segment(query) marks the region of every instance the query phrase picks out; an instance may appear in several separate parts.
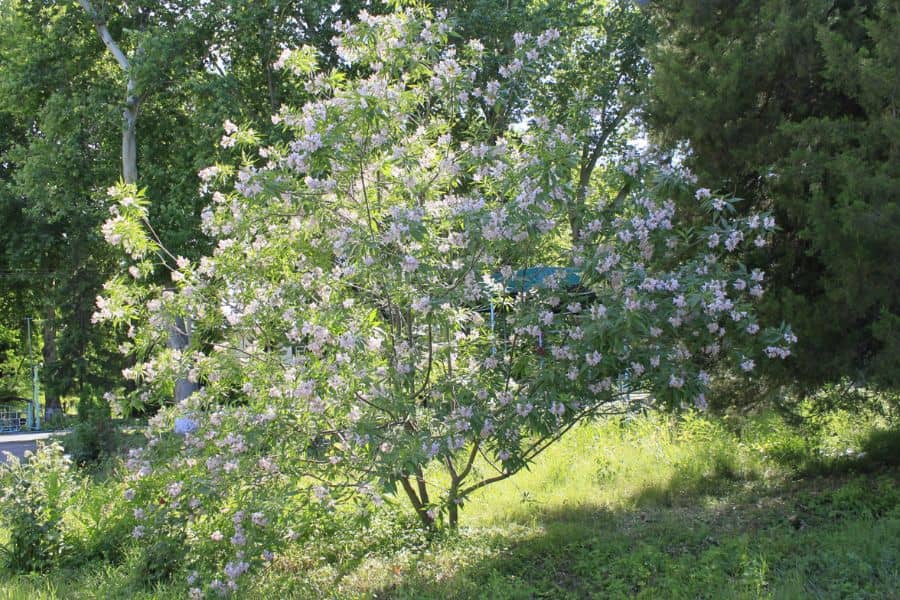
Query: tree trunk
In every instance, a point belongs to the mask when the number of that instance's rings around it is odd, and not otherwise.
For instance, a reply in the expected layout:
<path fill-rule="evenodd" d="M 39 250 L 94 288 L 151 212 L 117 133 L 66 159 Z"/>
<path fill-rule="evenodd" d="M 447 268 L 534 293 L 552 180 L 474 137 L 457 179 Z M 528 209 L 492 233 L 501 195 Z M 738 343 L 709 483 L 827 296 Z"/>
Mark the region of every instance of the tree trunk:
<path fill-rule="evenodd" d="M 140 105 L 140 97 L 137 92 L 137 85 L 129 58 L 110 34 L 106 23 L 92 5 L 90 0 L 77 0 L 92 21 L 97 32 L 106 47 L 127 77 L 125 104 L 123 112 L 122 137 L 122 179 L 127 184 L 136 184 L 138 180 L 136 128 Z M 174 349 L 182 350 L 188 347 L 190 341 L 189 334 L 189 323 L 179 316 L 169 328 L 169 346 Z M 186 398 L 198 389 L 198 385 L 186 379 L 178 379 L 175 383 L 174 401 L 178 402 Z M 140 54 L 140 46 L 132 56 Z"/>
<path fill-rule="evenodd" d="M 90 0 L 77 0 L 91 20 L 100 38 L 123 72 L 127 77 L 125 107 L 123 115 L 122 162 L 123 167 L 122 174 L 125 183 L 132 184 L 137 183 L 137 158 L 136 125 L 140 100 L 136 92 L 136 82 L 133 76 L 131 64 L 128 57 L 114 39 L 108 29 L 106 22 L 93 6 Z"/>
<path fill-rule="evenodd" d="M 45 373 L 52 373 L 57 362 L 58 358 L 56 339 L 57 331 L 54 312 L 50 309 L 44 317 L 42 328 L 43 347 L 42 352 L 43 364 Z M 63 412 L 59 395 L 52 385 L 48 385 L 45 379 L 44 389 L 45 397 L 45 420 L 57 412 Z"/>
<path fill-rule="evenodd" d="M 451 529 L 455 531 L 458 527 L 459 517 L 459 505 L 458 501 L 461 478 L 451 472 L 451 484 L 448 493 L 448 524 Z"/>
<path fill-rule="evenodd" d="M 454 530 L 458 529 L 459 513 L 459 507 L 455 499 L 451 500 L 448 506 L 448 523 L 450 528 Z"/>
<path fill-rule="evenodd" d="M 427 529 L 433 529 L 435 524 L 434 519 L 428 512 L 427 505 L 423 504 L 416 492 L 407 478 L 401 476 L 400 482 L 423 525 Z"/>
<path fill-rule="evenodd" d="M 170 327 L 169 336 L 169 347 L 175 350 L 184 351 L 188 346 L 190 342 L 190 338 L 189 331 L 190 321 L 178 316 Z M 174 399 L 176 403 L 187 398 L 199 389 L 198 383 L 189 380 L 185 378 L 178 378 L 175 383 L 175 388 Z"/>
<path fill-rule="evenodd" d="M 125 107 L 123 114 L 122 155 L 122 171 L 123 179 L 126 184 L 135 184 L 138 178 L 137 163 L 137 151 L 136 128 L 139 105 L 139 101 L 134 93 L 136 83 L 130 76 L 127 85 L 127 93 Z"/>

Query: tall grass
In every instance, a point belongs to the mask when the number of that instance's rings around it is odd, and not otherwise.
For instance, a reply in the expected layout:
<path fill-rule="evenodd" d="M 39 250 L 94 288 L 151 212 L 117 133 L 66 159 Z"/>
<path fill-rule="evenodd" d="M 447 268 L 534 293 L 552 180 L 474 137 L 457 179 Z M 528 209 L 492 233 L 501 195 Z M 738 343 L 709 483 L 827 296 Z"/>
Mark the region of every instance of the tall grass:
<path fill-rule="evenodd" d="M 839 411 L 811 418 L 799 429 L 772 412 L 748 417 L 720 418 L 691 413 L 680 416 L 643 415 L 585 423 L 543 454 L 529 470 L 480 491 L 464 506 L 461 531 L 431 537 L 414 528 L 415 520 L 401 500 L 351 527 L 337 515 L 334 523 L 323 523 L 316 539 L 293 547 L 240 593 L 245 598 L 821 598 L 888 598 L 900 587 L 900 435 L 877 415 Z M 0 598 L 181 598 L 187 589 L 178 581 L 153 590 L 130 588 L 128 556 L 116 562 L 102 557 L 67 571 L 0 580 Z M 489 474 L 488 464 L 477 467 Z"/>
<path fill-rule="evenodd" d="M 761 454 L 752 451 L 720 421 L 689 415 L 682 418 L 641 416 L 625 420 L 609 420 L 586 424 L 572 431 L 563 443 L 549 449 L 530 470 L 484 491 L 470 503 L 465 515 L 470 524 L 490 525 L 536 517 L 543 511 L 589 507 L 615 510 L 635 508 L 645 504 L 675 504 L 681 501 L 695 502 L 700 497 L 736 482 L 759 481 L 767 467 Z"/>

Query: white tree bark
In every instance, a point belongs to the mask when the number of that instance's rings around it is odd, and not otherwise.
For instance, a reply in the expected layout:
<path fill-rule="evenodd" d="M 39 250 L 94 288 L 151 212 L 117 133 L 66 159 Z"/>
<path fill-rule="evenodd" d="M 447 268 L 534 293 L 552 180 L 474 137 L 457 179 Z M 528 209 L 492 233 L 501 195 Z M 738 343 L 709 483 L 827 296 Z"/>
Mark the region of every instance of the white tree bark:
<path fill-rule="evenodd" d="M 136 128 L 140 99 L 136 92 L 136 82 L 133 75 L 130 61 L 110 33 L 106 23 L 96 11 L 89 0 L 77 0 L 91 20 L 102 41 L 127 77 L 125 107 L 123 113 L 122 148 L 122 176 L 125 183 L 133 184 L 137 182 L 137 151 Z"/>
<path fill-rule="evenodd" d="M 170 326 L 168 347 L 180 351 L 186 350 L 190 342 L 190 320 L 179 317 L 175 318 L 174 324 Z M 174 400 L 178 402 L 186 398 L 199 389 L 199 385 L 187 379 L 177 379 L 175 383 Z"/>

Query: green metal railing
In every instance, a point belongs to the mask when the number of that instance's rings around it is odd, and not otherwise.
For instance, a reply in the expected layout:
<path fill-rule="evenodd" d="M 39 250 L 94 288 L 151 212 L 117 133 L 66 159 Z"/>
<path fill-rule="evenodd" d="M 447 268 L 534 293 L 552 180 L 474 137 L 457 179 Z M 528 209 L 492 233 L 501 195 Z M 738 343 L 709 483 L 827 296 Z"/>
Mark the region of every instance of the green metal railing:
<path fill-rule="evenodd" d="M 20 431 L 25 423 L 26 418 L 21 411 L 11 407 L 2 406 L 4 407 L 0 407 L 0 432 L 13 432 Z"/>

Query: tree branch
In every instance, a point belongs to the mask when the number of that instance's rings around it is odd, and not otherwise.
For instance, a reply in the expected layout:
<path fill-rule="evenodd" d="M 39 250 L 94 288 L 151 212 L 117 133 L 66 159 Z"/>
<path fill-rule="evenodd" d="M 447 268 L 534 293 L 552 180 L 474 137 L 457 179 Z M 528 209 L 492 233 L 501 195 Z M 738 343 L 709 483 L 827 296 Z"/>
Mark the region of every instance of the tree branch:
<path fill-rule="evenodd" d="M 482 480 L 479 482 L 460 491 L 458 495 L 463 498 L 482 487 L 504 480 L 515 474 L 517 471 L 508 471 L 499 475 Z"/>
<path fill-rule="evenodd" d="M 459 475 L 459 480 L 461 481 L 465 479 L 472 468 L 477 455 L 478 451 L 480 447 L 480 440 L 476 440 L 473 445 L 473 447 L 468 459 L 463 469 Z"/>
<path fill-rule="evenodd" d="M 415 472 L 417 485 L 419 492 L 419 499 L 423 506 L 430 504 L 430 501 L 427 489 L 427 484 L 422 470 L 421 465 L 416 465 Z"/>
<path fill-rule="evenodd" d="M 421 395 L 423 395 L 427 388 L 430 381 L 430 377 L 432 369 L 433 357 L 433 342 L 432 325 L 429 321 L 428 326 L 428 354 L 427 367 L 422 384 L 419 390 L 413 394 L 412 399 L 415 400 Z M 427 407 L 427 396 L 425 396 L 422 403 L 423 407 Z"/>
<path fill-rule="evenodd" d="M 105 22 L 96 11 L 89 0 L 77 0 L 85 11 L 93 23 L 101 39 L 106 47 L 113 56 L 123 71 L 128 72 L 131 67 L 129 60 L 119 46 L 112 37 Z"/>
<path fill-rule="evenodd" d="M 547 448 L 558 440 L 573 427 L 582 422 L 586 418 L 590 416 L 596 416 L 604 404 L 589 408 L 583 411 L 576 417 L 552 435 L 540 438 L 523 453 L 523 466 L 532 461 Z M 464 498 L 473 492 L 483 487 L 506 479 L 519 472 L 521 467 L 511 471 L 505 471 L 495 476 L 480 481 L 458 492 L 458 497 Z"/>

